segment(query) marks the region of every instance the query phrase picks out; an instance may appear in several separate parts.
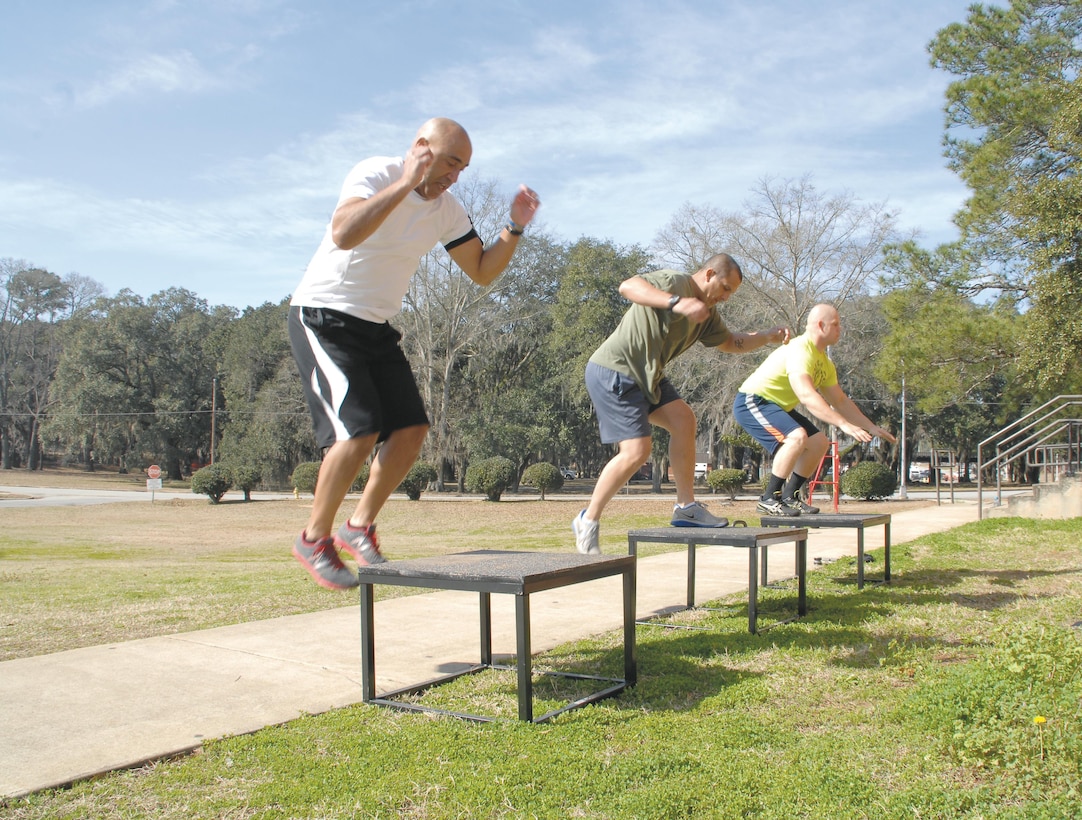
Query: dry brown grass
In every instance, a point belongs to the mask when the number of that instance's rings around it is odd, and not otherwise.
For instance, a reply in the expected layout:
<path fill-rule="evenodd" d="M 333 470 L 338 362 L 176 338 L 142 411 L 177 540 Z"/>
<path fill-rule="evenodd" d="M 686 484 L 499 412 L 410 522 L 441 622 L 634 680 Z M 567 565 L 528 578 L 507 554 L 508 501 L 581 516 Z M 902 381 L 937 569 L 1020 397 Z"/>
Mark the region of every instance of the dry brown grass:
<path fill-rule="evenodd" d="M 0 507 L 0 660 L 355 604 L 354 594 L 328 591 L 316 586 L 290 556 L 291 541 L 308 516 L 312 497 L 244 501 L 232 492 L 217 506 L 194 494 L 160 493 L 155 501 L 71 507 Z M 391 560 L 475 549 L 573 550 L 570 520 L 584 504 L 588 485 L 581 485 L 581 496 L 541 500 L 535 496 L 506 497 L 499 503 L 427 493 L 419 503 L 393 498 L 379 517 L 382 548 Z M 609 553 L 625 551 L 628 528 L 666 525 L 671 508 L 672 496 L 621 495 L 610 505 L 602 525 L 602 549 Z M 130 489 L 145 485 L 145 478 L 106 473 L 1 471 L 0 485 Z M 717 514 L 758 523 L 753 502 L 705 495 L 704 499 Z M 848 511 L 900 511 L 928 501 L 846 503 Z M 380 587 L 381 594 L 409 594 L 399 587 Z M 342 516 L 355 500 L 351 496 L 343 507 Z"/>

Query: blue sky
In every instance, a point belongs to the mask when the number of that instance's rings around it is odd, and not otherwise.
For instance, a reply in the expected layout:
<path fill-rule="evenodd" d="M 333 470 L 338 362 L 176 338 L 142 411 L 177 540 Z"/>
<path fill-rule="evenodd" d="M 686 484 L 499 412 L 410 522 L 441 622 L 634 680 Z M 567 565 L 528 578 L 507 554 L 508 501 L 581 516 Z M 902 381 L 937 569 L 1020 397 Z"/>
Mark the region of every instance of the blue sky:
<path fill-rule="evenodd" d="M 942 159 L 943 92 L 951 77 L 930 68 L 925 45 L 945 24 L 964 21 L 969 0 L 817 0 L 582 1 L 367 0 L 4 0 L 0 14 L 0 254 L 63 274 L 76 272 L 100 281 L 111 295 L 126 287 L 144 297 L 178 285 L 215 304 L 247 307 L 291 294 L 320 239 L 346 171 L 361 157 L 403 153 L 420 123 L 432 115 L 451 116 L 468 128 L 475 148 L 469 173 L 496 180 L 509 192 L 525 181 L 543 198 L 539 221 L 558 238 L 587 236 L 647 246 L 685 202 L 737 212 L 759 180 L 810 177 L 823 192 L 847 191 L 866 202 L 884 202 L 930 246 L 956 237 L 951 219 L 967 192 Z"/>

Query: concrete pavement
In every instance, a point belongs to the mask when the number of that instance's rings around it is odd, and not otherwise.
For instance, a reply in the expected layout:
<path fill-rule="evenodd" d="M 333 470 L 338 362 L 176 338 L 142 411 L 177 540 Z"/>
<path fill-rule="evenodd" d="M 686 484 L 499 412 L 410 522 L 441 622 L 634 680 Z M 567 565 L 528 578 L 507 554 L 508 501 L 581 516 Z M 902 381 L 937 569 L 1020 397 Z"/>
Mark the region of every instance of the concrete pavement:
<path fill-rule="evenodd" d="M 197 749 L 205 740 L 246 733 L 296 718 L 361 702 L 359 612 L 354 596 L 343 594 L 352 605 L 332 610 L 68 651 L 0 663 L 0 798 L 16 796 Z M 443 591 L 378 602 L 375 613 L 377 692 L 382 692 L 424 681 L 479 661 L 477 593 Z M 621 628 L 620 578 L 609 578 L 531 595 L 532 647 L 539 654 L 565 642 Z M 637 609 L 640 619 L 656 615 L 686 602 L 687 553 L 680 551 L 639 559 Z M 697 552 L 697 601 L 706 601 L 746 589 L 748 567 L 746 550 L 701 547 Z M 893 514 L 892 545 L 977 520 L 977 505 L 966 501 Z M 808 557 L 833 559 L 856 555 L 856 532 L 847 529 L 809 530 Z M 514 596 L 492 595 L 493 652 L 511 656 L 515 650 Z M 770 548 L 771 580 L 791 576 L 794 556 L 792 546 Z M 865 549 L 882 547 L 881 526 L 865 532 Z"/>

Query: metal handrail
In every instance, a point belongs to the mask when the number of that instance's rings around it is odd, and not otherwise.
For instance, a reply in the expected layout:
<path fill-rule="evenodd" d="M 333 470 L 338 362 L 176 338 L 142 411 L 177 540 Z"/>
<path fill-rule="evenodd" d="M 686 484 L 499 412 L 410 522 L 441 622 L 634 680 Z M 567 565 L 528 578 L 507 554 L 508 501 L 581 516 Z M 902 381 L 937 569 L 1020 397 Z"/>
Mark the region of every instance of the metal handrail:
<path fill-rule="evenodd" d="M 1074 426 L 1082 423 L 1082 418 L 1054 418 L 1066 408 L 1082 404 L 1082 395 L 1062 395 L 1046 402 L 980 442 L 977 448 L 977 486 L 978 520 L 983 519 L 983 477 L 985 469 L 996 465 L 996 506 L 1001 502 L 1001 471 L 1003 467 L 1025 454 L 1044 444 L 1050 439 L 1066 430 L 1070 433 Z M 994 456 L 985 461 L 981 452 L 993 442 L 997 443 Z M 1040 425 L 1040 429 L 1033 430 Z"/>

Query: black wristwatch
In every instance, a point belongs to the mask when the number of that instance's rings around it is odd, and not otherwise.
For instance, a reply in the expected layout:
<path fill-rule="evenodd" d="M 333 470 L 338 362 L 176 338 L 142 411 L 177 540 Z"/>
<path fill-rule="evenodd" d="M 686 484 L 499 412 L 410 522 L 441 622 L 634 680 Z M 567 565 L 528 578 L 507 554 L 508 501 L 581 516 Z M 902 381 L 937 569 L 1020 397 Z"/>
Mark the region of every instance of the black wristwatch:
<path fill-rule="evenodd" d="M 682 298 L 680 295 L 672 295 L 668 302 L 668 310 L 672 311 Z"/>

